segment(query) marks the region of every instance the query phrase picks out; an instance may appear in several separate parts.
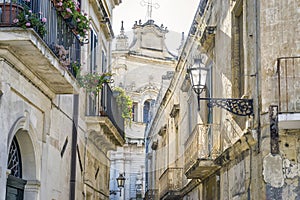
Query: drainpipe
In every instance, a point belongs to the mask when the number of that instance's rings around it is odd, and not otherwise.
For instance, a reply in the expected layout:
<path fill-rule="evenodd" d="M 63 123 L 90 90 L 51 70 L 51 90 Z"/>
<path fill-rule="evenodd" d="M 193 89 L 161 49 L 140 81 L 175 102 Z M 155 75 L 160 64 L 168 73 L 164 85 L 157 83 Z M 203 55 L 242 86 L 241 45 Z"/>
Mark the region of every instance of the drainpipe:
<path fill-rule="evenodd" d="M 83 170 L 84 168 L 83 172 L 83 176 L 84 190 L 84 200 L 86 200 L 87 196 L 86 185 L 85 179 L 86 171 L 86 160 L 87 148 L 88 136 L 86 135 L 86 131 L 85 133 L 85 139 L 84 154 L 84 159 Z"/>
<path fill-rule="evenodd" d="M 255 22 L 256 20 L 255 29 L 255 36 L 256 34 L 255 43 L 255 55 L 256 75 L 256 108 L 257 106 L 256 112 L 256 116 L 257 132 L 258 152 L 260 152 L 261 140 L 261 128 L 260 119 L 261 101 L 261 91 L 260 89 L 261 85 L 260 81 L 261 82 L 260 78 L 261 76 L 259 64 L 260 54 L 260 49 L 259 47 L 260 41 L 259 33 L 260 19 L 258 15 L 259 15 L 260 4 L 259 0 L 255 0 Z"/>
<path fill-rule="evenodd" d="M 71 155 L 70 177 L 70 195 L 69 193 L 70 200 L 75 200 L 75 196 L 76 196 L 75 192 L 76 186 L 76 158 L 77 140 L 77 135 L 78 121 L 79 99 L 79 95 L 77 94 L 73 96 L 73 108 L 72 133 Z"/>
<path fill-rule="evenodd" d="M 261 102 L 261 95 L 260 91 L 261 83 L 260 77 L 261 77 L 260 67 L 259 65 L 260 63 L 259 58 L 260 60 L 260 56 L 259 39 L 260 41 L 259 32 L 260 21 L 259 14 L 260 2 L 259 0 L 255 0 L 254 2 L 255 12 L 255 37 L 256 35 L 255 42 L 255 53 L 256 77 L 256 99 L 254 100 L 257 108 L 255 112 L 255 120 L 257 135 L 258 145 L 257 143 L 258 152 L 260 152 L 261 142 L 261 124 L 260 120 Z"/>

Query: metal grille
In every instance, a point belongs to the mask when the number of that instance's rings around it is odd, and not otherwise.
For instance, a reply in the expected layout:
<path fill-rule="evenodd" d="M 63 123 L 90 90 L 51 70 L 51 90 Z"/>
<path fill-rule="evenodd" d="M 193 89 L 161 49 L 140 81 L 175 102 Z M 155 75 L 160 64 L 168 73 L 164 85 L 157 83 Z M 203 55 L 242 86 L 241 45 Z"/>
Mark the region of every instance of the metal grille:
<path fill-rule="evenodd" d="M 8 169 L 12 171 L 11 172 L 10 174 L 16 177 L 20 178 L 22 177 L 21 170 L 21 159 L 19 147 L 17 142 L 16 138 L 14 138 L 11 145 L 9 152 L 8 163 Z"/>
<path fill-rule="evenodd" d="M 204 13 L 204 9 L 205 11 L 206 5 L 208 0 L 201 0 L 199 6 L 199 13 L 201 17 Z"/>
<path fill-rule="evenodd" d="M 299 55 L 294 57 L 285 57 L 277 58 L 277 95 L 279 106 L 279 111 L 280 113 L 291 112 L 299 112 L 300 110 L 300 67 L 299 69 L 300 63 L 300 59 Z"/>

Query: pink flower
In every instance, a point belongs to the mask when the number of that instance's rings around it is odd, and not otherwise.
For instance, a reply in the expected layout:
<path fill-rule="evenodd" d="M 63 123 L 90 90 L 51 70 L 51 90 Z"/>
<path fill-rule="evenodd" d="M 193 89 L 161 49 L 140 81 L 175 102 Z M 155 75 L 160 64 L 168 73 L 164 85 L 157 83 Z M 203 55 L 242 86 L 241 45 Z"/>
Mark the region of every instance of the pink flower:
<path fill-rule="evenodd" d="M 81 21 L 80 18 L 77 18 L 77 22 L 80 22 Z"/>
<path fill-rule="evenodd" d="M 28 21 L 25 25 L 25 26 L 30 27 L 31 25 L 30 21 L 29 23 Z"/>
<path fill-rule="evenodd" d="M 56 4 L 58 5 L 56 6 L 60 6 L 60 8 L 63 4 L 64 3 L 60 2 Z"/>
<path fill-rule="evenodd" d="M 70 13 L 72 13 L 71 9 L 70 8 L 66 8 L 66 11 Z"/>
<path fill-rule="evenodd" d="M 30 13 L 32 13 L 32 10 L 27 11 Z"/>
<path fill-rule="evenodd" d="M 13 21 L 13 23 L 18 23 L 19 21 L 19 19 L 15 18 Z"/>
<path fill-rule="evenodd" d="M 47 22 L 47 18 L 44 17 L 40 20 L 44 23 L 46 23 Z"/>
<path fill-rule="evenodd" d="M 30 0 L 25 0 L 25 2 L 30 2 Z"/>

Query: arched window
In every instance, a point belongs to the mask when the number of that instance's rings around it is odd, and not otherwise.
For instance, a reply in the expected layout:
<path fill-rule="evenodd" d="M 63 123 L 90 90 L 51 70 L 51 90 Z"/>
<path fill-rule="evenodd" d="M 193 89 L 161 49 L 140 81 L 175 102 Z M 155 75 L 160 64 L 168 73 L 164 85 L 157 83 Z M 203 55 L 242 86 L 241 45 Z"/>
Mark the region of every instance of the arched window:
<path fill-rule="evenodd" d="M 148 123 L 149 121 L 148 122 L 149 118 L 149 113 L 150 107 L 150 103 L 148 100 L 144 102 L 143 113 L 143 121 L 144 123 Z"/>
<path fill-rule="evenodd" d="M 21 158 L 20 153 L 19 147 L 17 141 L 15 137 L 14 136 L 12 143 L 10 147 L 8 159 L 8 170 L 10 170 L 10 175 L 13 175 L 15 177 L 22 178 Z"/>
<path fill-rule="evenodd" d="M 151 107 L 153 107 L 155 103 L 155 100 L 148 99 L 150 100 L 146 100 L 144 103 L 143 112 L 143 121 L 144 123 L 148 123 L 151 119 L 152 115 L 151 111 Z"/>
<path fill-rule="evenodd" d="M 24 195 L 23 196 L 24 192 L 25 185 L 27 181 L 23 180 L 22 177 L 22 169 L 21 156 L 19 146 L 17 141 L 15 137 L 14 137 L 11 144 L 8 157 L 7 169 L 11 171 L 7 179 L 6 200 L 22 200 Z"/>

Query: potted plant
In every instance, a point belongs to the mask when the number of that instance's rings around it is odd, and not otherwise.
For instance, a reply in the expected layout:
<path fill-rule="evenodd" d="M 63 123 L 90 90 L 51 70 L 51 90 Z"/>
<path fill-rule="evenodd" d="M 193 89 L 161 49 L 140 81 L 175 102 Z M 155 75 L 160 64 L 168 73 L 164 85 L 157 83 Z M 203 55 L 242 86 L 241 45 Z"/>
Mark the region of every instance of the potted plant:
<path fill-rule="evenodd" d="M 45 25 L 47 21 L 47 20 L 44 16 L 43 18 L 41 12 L 37 13 L 33 13 L 33 12 L 27 4 L 23 4 L 24 10 L 18 14 L 16 18 L 13 21 L 14 24 L 23 28 L 23 29 L 30 28 L 34 28 L 41 37 L 43 37 L 46 33 L 46 29 Z M 30 1 L 31 0 L 27 0 L 28 5 Z"/>
<path fill-rule="evenodd" d="M 16 0 L 11 0 L 13 1 L 7 1 L 3 3 L 0 3 L 0 25 L 3 26 L 10 26 L 14 25 L 13 22 L 13 20 L 17 17 L 18 13 L 22 12 L 23 11 L 23 7 L 19 4 L 18 3 Z"/>

